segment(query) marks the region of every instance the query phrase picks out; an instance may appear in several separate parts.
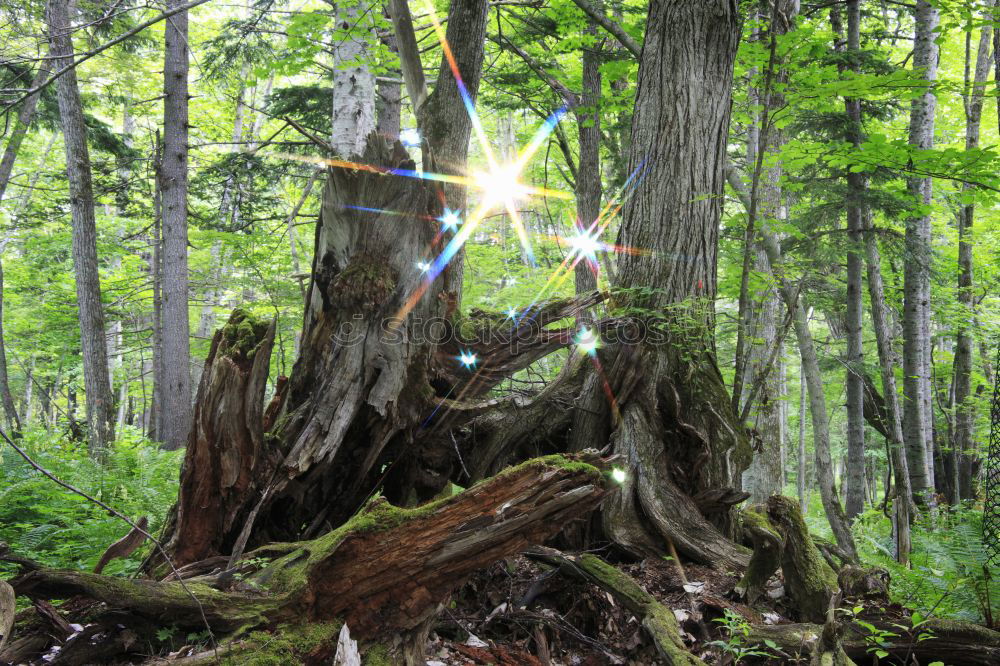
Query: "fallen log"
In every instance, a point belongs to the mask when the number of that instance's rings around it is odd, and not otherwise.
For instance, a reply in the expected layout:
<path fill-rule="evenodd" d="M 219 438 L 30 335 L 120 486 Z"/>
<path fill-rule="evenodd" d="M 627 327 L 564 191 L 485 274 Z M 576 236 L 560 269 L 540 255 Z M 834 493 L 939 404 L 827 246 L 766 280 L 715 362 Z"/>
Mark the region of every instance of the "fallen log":
<path fill-rule="evenodd" d="M 671 610 L 659 602 L 628 575 L 591 554 L 569 555 L 551 548 L 537 547 L 525 553 L 528 557 L 556 567 L 565 574 L 588 581 L 606 591 L 622 603 L 639 621 L 645 632 L 652 641 L 663 664 L 670 666 L 697 666 L 705 663 L 690 652 L 683 642 L 676 619 Z"/>
<path fill-rule="evenodd" d="M 608 462 L 589 452 L 573 458 L 553 456 L 531 460 L 484 481 L 459 494 L 412 509 L 399 509 L 376 497 L 345 525 L 315 540 L 268 546 L 246 554 L 242 562 L 253 570 L 235 577 L 233 568 L 180 581 L 127 580 L 83 572 L 41 568 L 26 572 L 11 582 L 16 593 L 34 599 L 61 599 L 82 596 L 105 604 L 115 624 L 102 622 L 100 613 L 89 615 L 87 630 L 98 624 L 109 642 L 118 631 L 136 631 L 127 617 L 136 616 L 135 626 L 156 623 L 194 632 L 204 630 L 204 620 L 221 639 L 239 629 L 240 638 L 253 628 L 273 629 L 282 625 L 323 627 L 321 644 L 335 650 L 337 633 L 332 629 L 347 621 L 354 636 L 369 645 L 390 640 L 419 627 L 448 595 L 477 570 L 555 535 L 570 521 L 595 509 L 609 490 L 604 475 Z M 142 635 L 132 643 L 137 651 L 163 645 L 155 636 Z M 235 652 L 262 651 L 269 639 L 245 641 Z M 311 644 L 310 651 L 321 650 L 319 645 Z"/>
<path fill-rule="evenodd" d="M 934 661 L 942 661 L 950 666 L 990 666 L 1000 663 L 1000 633 L 971 623 L 934 619 L 925 622 L 916 629 L 904 630 L 898 625 L 873 619 L 867 619 L 875 628 L 892 633 L 877 647 L 889 654 L 880 663 L 895 664 L 930 663 Z M 768 639 L 792 656 L 809 654 L 823 634 L 823 625 L 808 623 L 754 626 L 749 637 L 751 641 L 762 644 Z M 841 630 L 841 646 L 848 657 L 862 664 L 872 660 L 874 643 L 868 639 L 871 635 L 870 630 L 856 623 L 843 623 Z"/>

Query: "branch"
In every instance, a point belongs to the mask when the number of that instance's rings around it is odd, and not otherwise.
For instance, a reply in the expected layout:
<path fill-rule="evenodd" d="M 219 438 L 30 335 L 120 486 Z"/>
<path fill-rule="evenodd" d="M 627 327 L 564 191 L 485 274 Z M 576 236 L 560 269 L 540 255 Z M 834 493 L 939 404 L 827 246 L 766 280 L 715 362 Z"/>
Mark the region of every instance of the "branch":
<path fill-rule="evenodd" d="M 428 95 L 428 91 L 417 44 L 411 14 L 406 0 L 390 0 L 390 16 L 394 28 L 403 77 L 415 116 Z"/>
<path fill-rule="evenodd" d="M 637 58 L 641 56 L 642 47 L 619 25 L 606 16 L 601 10 L 593 6 L 586 0 L 571 0 L 595 22 L 616 38 L 619 43 Z"/>
<path fill-rule="evenodd" d="M 578 95 L 570 90 L 561 82 L 547 73 L 539 62 L 523 50 L 508 39 L 501 35 L 493 39 L 498 45 L 511 51 L 520 57 L 530 69 L 536 73 L 544 82 L 563 98 L 567 106 L 572 109 L 580 104 L 580 99 Z"/>
<path fill-rule="evenodd" d="M 186 4 L 170 9 L 139 25 L 120 36 L 84 54 L 80 57 L 57 71 L 50 77 L 42 83 L 28 90 L 19 98 L 5 105 L 4 113 L 30 96 L 45 88 L 72 69 L 102 52 L 134 36 L 155 24 L 172 16 L 208 2 L 210 0 L 193 0 Z"/>

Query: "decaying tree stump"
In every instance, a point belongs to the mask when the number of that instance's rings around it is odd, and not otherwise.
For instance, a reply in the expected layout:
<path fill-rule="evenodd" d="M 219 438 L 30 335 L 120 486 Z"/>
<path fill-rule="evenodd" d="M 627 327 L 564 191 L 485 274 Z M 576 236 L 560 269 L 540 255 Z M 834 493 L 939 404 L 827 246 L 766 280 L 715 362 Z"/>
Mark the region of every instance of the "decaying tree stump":
<path fill-rule="evenodd" d="M 482 482 L 461 493 L 414 509 L 397 509 L 380 497 L 369 502 L 360 513 L 340 528 L 312 541 L 270 545 L 246 554 L 238 565 L 179 581 L 130 580 L 74 571 L 43 569 L 29 570 L 11 582 L 16 593 L 34 599 L 83 597 L 105 605 L 86 605 L 84 631 L 101 634 L 112 654 L 99 655 L 102 660 L 124 651 L 147 651 L 157 640 L 148 627 L 169 626 L 192 632 L 204 631 L 205 620 L 221 641 L 238 628 L 242 637 L 253 628 L 349 625 L 353 636 L 371 644 L 391 641 L 420 626 L 471 573 L 499 559 L 522 551 L 558 532 L 568 522 L 593 510 L 609 491 L 605 478 L 606 462 L 590 454 L 576 459 L 554 456 L 529 461 Z M 25 661 L 50 645 L 29 644 L 33 654 L 4 652 L 0 659 Z M 265 640 L 227 647 L 237 652 L 266 651 Z M 126 632 L 143 637 L 130 648 L 116 638 Z M 67 646 L 58 663 L 74 663 Z M 336 645 L 336 631 L 329 637 Z"/>

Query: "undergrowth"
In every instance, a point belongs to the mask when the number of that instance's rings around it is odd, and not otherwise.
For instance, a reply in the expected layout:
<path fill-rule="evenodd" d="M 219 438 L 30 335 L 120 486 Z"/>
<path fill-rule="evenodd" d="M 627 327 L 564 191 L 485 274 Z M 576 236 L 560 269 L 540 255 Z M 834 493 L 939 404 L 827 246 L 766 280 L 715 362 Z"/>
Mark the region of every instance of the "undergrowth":
<path fill-rule="evenodd" d="M 17 555 L 30 558 L 52 567 L 82 570 L 92 569 L 106 547 L 130 531 L 126 524 L 83 498 L 59 486 L 32 468 L 10 446 L 2 445 L 0 449 L 0 541 L 6 541 Z M 92 460 L 84 444 L 38 429 L 27 430 L 19 443 L 36 462 L 61 479 L 106 503 L 134 520 L 146 514 L 150 521 L 149 530 L 154 535 L 159 531 L 166 513 L 176 499 L 179 467 L 184 451 L 166 452 L 132 428 L 125 427 L 110 450 L 104 467 Z M 130 574 L 138 568 L 141 549 L 131 559 L 112 561 L 104 571 L 109 574 Z M 13 574 L 14 568 L 0 564 L 0 573 Z"/>

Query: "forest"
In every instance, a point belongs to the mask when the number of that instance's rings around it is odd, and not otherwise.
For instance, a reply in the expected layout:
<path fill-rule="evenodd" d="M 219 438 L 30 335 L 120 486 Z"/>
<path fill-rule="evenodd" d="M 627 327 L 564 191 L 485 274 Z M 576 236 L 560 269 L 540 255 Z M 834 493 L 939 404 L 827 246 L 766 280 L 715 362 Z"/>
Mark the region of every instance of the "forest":
<path fill-rule="evenodd" d="M 1000 4 L 991 0 L 0 0 L 0 664 L 146 664 L 540 666 L 764 664 L 946 666 L 1000 664 Z"/>

